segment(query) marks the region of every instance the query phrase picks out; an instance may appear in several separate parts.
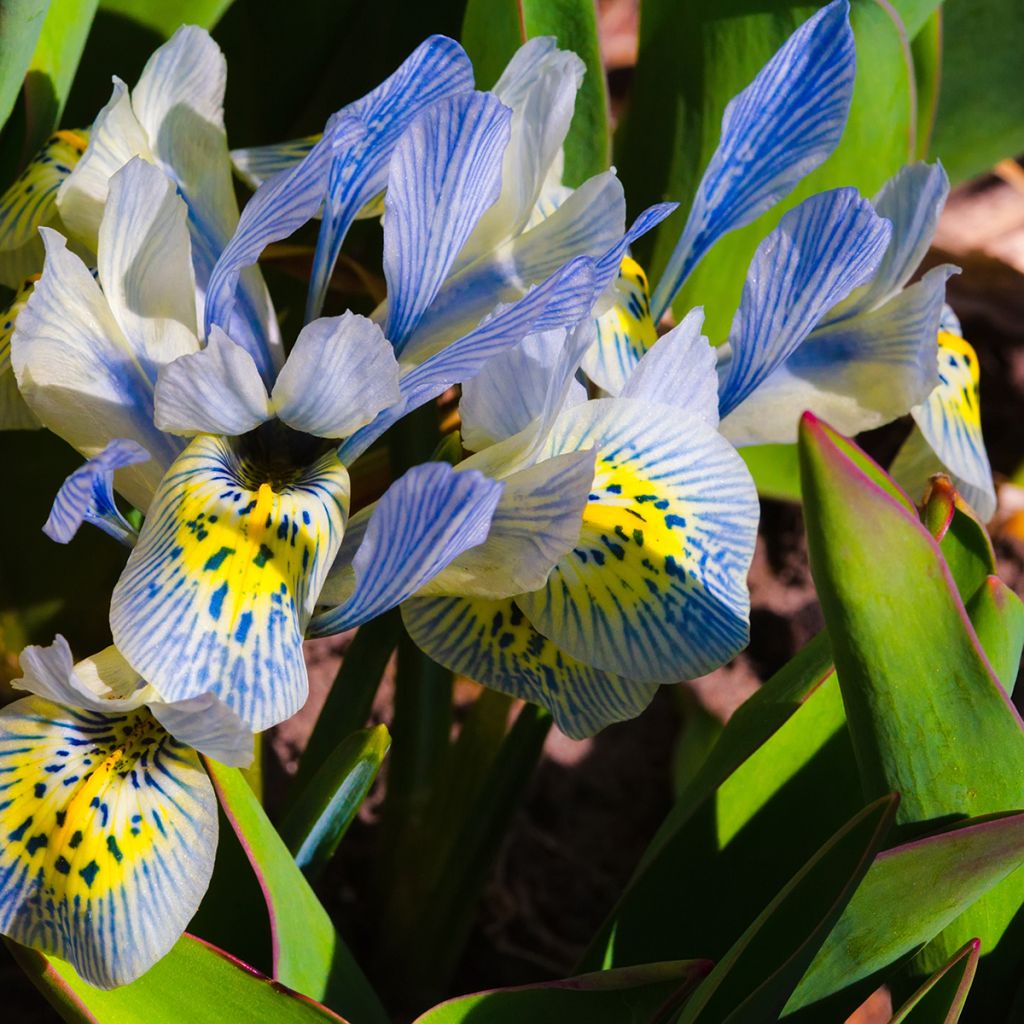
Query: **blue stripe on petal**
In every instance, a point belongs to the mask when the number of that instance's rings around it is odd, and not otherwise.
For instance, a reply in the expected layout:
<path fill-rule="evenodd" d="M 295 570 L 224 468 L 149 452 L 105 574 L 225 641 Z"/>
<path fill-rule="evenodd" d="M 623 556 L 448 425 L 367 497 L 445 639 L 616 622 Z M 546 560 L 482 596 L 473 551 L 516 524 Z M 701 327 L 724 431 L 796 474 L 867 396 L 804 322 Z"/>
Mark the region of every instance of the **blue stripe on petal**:
<path fill-rule="evenodd" d="M 790 193 L 799 181 L 827 158 L 841 138 L 851 101 L 855 68 L 854 37 L 848 21 L 848 0 L 834 0 L 802 25 L 756 75 L 751 84 L 728 103 L 723 117 L 721 139 L 699 185 L 682 235 L 655 290 L 653 306 L 656 323 L 667 309 L 692 269 L 722 235 L 745 225 Z"/>
<path fill-rule="evenodd" d="M 517 302 L 497 311 L 472 331 L 406 373 L 401 382 L 402 400 L 352 436 L 338 451 L 342 460 L 349 464 L 389 427 L 409 412 L 440 394 L 449 387 L 474 377 L 489 359 L 505 351 L 530 334 L 574 325 L 587 316 L 594 299 L 594 261 L 579 256 Z"/>
<path fill-rule="evenodd" d="M 332 272 L 347 231 L 364 206 L 385 189 L 389 162 L 400 138 L 421 111 L 449 96 L 467 92 L 473 88 L 473 70 L 469 58 L 458 42 L 436 34 L 424 41 L 388 79 L 370 93 L 344 108 L 339 113 L 359 120 L 366 128 L 366 135 L 350 147 L 336 154 L 331 166 L 323 220 L 314 257 L 306 314 L 307 322 L 320 314 Z"/>
<path fill-rule="evenodd" d="M 714 430 L 696 416 L 633 399 L 605 399 L 572 408 L 558 417 L 546 446 L 550 455 L 596 447 L 596 473 L 577 546 L 554 569 L 544 587 L 515 599 L 539 631 L 580 661 L 644 683 L 666 683 L 705 674 L 734 656 L 747 643 L 749 606 L 746 578 L 753 552 L 759 509 L 753 483 L 737 452 Z"/>
<path fill-rule="evenodd" d="M 89 984 L 108 989 L 134 980 L 168 952 L 195 913 L 211 878 L 217 837 L 217 805 L 212 786 L 195 752 L 170 737 L 145 709 L 114 714 L 69 709 L 32 696 L 0 710 L 0 770 L 5 781 L 0 814 L 0 931 L 21 943 L 67 960 Z"/>
<path fill-rule="evenodd" d="M 414 642 L 435 661 L 491 688 L 549 709 L 558 728 L 570 738 L 581 739 L 591 736 L 609 724 L 637 717 L 651 701 L 658 686 L 633 682 L 581 663 L 535 629 L 520 607 L 512 599 L 494 600 L 441 597 L 413 598 L 402 606 L 403 621 Z"/>
<path fill-rule="evenodd" d="M 731 353 L 720 389 L 720 411 L 723 418 L 749 396 L 770 373 L 785 362 L 831 308 L 871 277 L 883 256 L 891 235 L 890 223 L 878 217 L 869 203 L 853 189 L 837 189 L 815 195 L 788 212 L 756 250 L 745 281 L 740 306 L 734 318 L 729 337 Z"/>
<path fill-rule="evenodd" d="M 348 504 L 348 475 L 332 452 L 286 480 L 242 455 L 231 441 L 203 434 L 194 440 L 167 473 L 111 600 L 111 626 L 116 645 L 133 667 L 169 702 L 213 692 L 257 732 L 289 717 L 304 703 L 308 686 L 301 645 L 303 632 L 329 568 L 339 548 Z"/>
<path fill-rule="evenodd" d="M 352 563 L 356 588 L 343 604 L 319 614 L 311 622 L 310 635 L 322 636 L 333 634 L 360 624 L 403 602 L 453 561 L 462 552 L 483 542 L 504 486 L 476 472 L 457 472 L 445 463 L 427 463 L 413 468 L 390 487 L 376 506 Z"/>
<path fill-rule="evenodd" d="M 243 210 L 235 233 L 220 255 L 211 273 L 206 297 L 205 316 L 206 334 L 215 323 L 230 335 L 232 313 L 238 297 L 239 276 L 244 269 L 254 265 L 266 246 L 290 235 L 314 216 L 324 200 L 330 163 L 335 152 L 356 144 L 365 135 L 365 128 L 357 120 L 333 117 L 329 122 L 323 137 L 300 163 L 264 183 L 251 198 Z M 269 363 L 265 353 L 250 350 L 266 383 L 272 383 L 275 367 Z"/>
<path fill-rule="evenodd" d="M 88 521 L 121 542 L 129 546 L 134 544 L 138 532 L 123 518 L 115 503 L 113 492 L 114 470 L 148 460 L 150 456 L 138 443 L 128 439 L 116 439 L 106 446 L 100 454 L 91 459 L 67 478 L 58 492 L 43 530 L 53 541 L 66 544 L 74 537 L 83 522 Z"/>
<path fill-rule="evenodd" d="M 511 111 L 490 94 L 476 92 L 453 96 L 439 102 L 419 116 L 395 147 L 389 173 L 384 225 L 384 271 L 388 287 L 388 306 L 385 333 L 399 354 L 439 290 L 458 253 L 483 214 L 492 205 L 500 192 L 503 153 L 508 142 Z"/>

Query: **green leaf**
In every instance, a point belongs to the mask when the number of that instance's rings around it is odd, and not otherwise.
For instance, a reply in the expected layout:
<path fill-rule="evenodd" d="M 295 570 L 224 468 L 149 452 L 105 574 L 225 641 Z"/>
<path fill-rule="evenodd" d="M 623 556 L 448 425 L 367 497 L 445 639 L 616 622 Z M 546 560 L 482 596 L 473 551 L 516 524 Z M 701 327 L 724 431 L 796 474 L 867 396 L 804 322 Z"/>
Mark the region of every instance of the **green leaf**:
<path fill-rule="evenodd" d="M 977 969 L 980 949 L 980 940 L 972 939 L 953 955 L 950 960 L 925 982 L 891 1019 L 890 1024 L 956 1024 L 962 1012 Z"/>
<path fill-rule="evenodd" d="M 579 1021 L 588 1024 L 649 1024 L 670 999 L 677 1006 L 712 967 L 708 961 L 693 960 L 655 964 L 589 974 L 562 981 L 492 991 L 452 999 L 435 1007 L 416 1019 L 415 1024 L 522 1024 L 567 1024 Z"/>
<path fill-rule="evenodd" d="M 466 6 L 461 39 L 477 70 L 478 88 L 490 88 L 517 48 L 527 39 L 539 36 L 555 36 L 561 49 L 574 51 L 585 62 L 586 74 L 577 97 L 574 115 L 565 146 L 564 184 L 574 186 L 607 169 L 610 163 L 609 114 L 607 88 L 597 35 L 596 8 L 593 0 L 469 0 Z"/>
<path fill-rule="evenodd" d="M 712 800 L 716 790 L 795 715 L 832 672 L 831 654 L 827 634 L 819 634 L 735 712 L 692 781 L 684 788 L 640 862 L 631 881 L 583 959 L 584 969 L 669 959 L 686 939 L 681 937 L 681 923 L 677 915 L 665 913 L 666 908 L 681 906 L 695 898 L 711 898 L 706 889 L 694 889 L 693 876 L 682 866 L 715 855 L 717 848 L 716 809 Z M 779 880 L 783 883 L 801 863 L 799 859 Z M 729 938 L 730 943 L 749 920 L 748 915 Z M 690 925 L 696 932 L 703 928 L 699 918 Z M 820 838 L 807 855 L 820 844 Z"/>
<path fill-rule="evenodd" d="M 1024 7 L 1016 0 L 946 0 L 943 9 L 943 48 L 940 92 L 930 156 L 941 159 L 954 185 L 984 171 L 1002 159 L 1010 158 L 1024 150 L 1024 91 L 1020 86 L 1020 56 L 1024 49 Z"/>
<path fill-rule="evenodd" d="M 3 0 L 0 4 L 0 126 L 5 125 L 14 108 L 39 37 L 42 31 L 50 0 Z"/>
<path fill-rule="evenodd" d="M 844 451 L 850 444 L 807 413 L 801 425 L 801 469 L 811 568 L 829 632 L 863 787 L 868 795 L 897 790 L 903 797 L 897 819 L 904 837 L 932 830 L 943 822 L 1024 807 L 1024 733 L 1018 716 L 982 652 L 940 548 L 918 518 L 876 484 Z M 932 944 L 914 968 L 930 974 L 970 937 L 980 937 L 987 951 L 999 946 L 998 966 L 985 966 L 979 977 L 979 988 L 988 991 L 1019 957 L 1012 935 L 1005 935 L 1024 901 L 1024 872 L 996 890 Z"/>
<path fill-rule="evenodd" d="M 332 922 L 240 772 L 206 758 L 206 764 L 222 806 L 261 884 L 270 920 L 275 979 L 285 985 L 329 1005 L 357 1021 L 388 1023 L 388 1018 L 362 972 L 336 932 Z"/>
<path fill-rule="evenodd" d="M 1024 605 L 1019 596 L 996 576 L 988 576 L 967 603 L 966 609 L 982 646 L 997 677 L 1008 692 L 1012 695 L 1018 677 L 1024 645 Z"/>
<path fill-rule="evenodd" d="M 274 982 L 222 951 L 186 933 L 164 958 L 134 983 L 109 991 L 98 990 L 81 981 L 70 965 L 8 941 L 15 958 L 41 992 L 69 1024 L 182 1024 L 222 1024 L 229 1021 L 257 1021 L 278 1024 L 346 1024 L 341 1018 L 327 1008 Z"/>
<path fill-rule="evenodd" d="M 101 0 L 102 9 L 130 20 L 155 32 L 167 40 L 182 24 L 190 24 L 209 29 L 215 26 L 234 0 L 175 0 L 174 4 L 156 3 L 151 0 Z"/>
<path fill-rule="evenodd" d="M 330 859 L 374 782 L 391 743 L 387 728 L 383 724 L 350 735 L 341 742 L 291 805 L 281 825 L 280 834 L 292 853 L 298 865 L 311 880 L 316 880 Z"/>
<path fill-rule="evenodd" d="M 1024 862 L 1024 813 L 994 819 L 970 820 L 944 832 L 899 846 L 879 855 L 784 1009 L 783 1020 L 843 1020 L 878 983 L 879 973 L 927 942 Z M 839 994 L 844 999 L 829 1005 L 824 1001 Z"/>
<path fill-rule="evenodd" d="M 686 1005 L 677 1024 L 709 1024 L 726 1021 L 732 1024 L 752 1024 L 775 1019 L 868 871 L 893 822 L 898 798 L 895 794 L 866 807 L 823 846 L 769 904 L 719 962 Z"/>
<path fill-rule="evenodd" d="M 28 158 L 41 148 L 52 131 L 60 125 L 61 119 L 96 12 L 98 0 L 50 0 L 49 9 L 25 78 L 25 95 L 27 118 L 23 156 Z"/>
<path fill-rule="evenodd" d="M 635 247 L 653 282 L 659 277 L 681 231 L 700 177 L 719 141 L 722 114 L 728 101 L 745 87 L 794 30 L 823 4 L 773 0 L 724 5 L 712 3 L 680 3 L 676 0 L 644 0 L 640 26 L 639 56 L 630 109 L 615 139 L 615 159 L 633 212 L 662 199 L 681 201 L 682 207 Z M 753 223 L 722 238 L 696 269 L 672 306 L 678 314 L 697 304 L 706 307 L 705 332 L 716 342 L 724 339 L 739 300 L 745 273 L 756 246 L 778 222 L 784 212 L 808 196 L 831 187 L 853 185 L 869 197 L 915 153 L 916 104 L 910 52 L 903 23 L 891 5 L 880 0 L 853 0 L 851 10 L 858 60 L 853 100 L 845 132 L 836 152 L 785 200 Z"/>
<path fill-rule="evenodd" d="M 799 463 L 796 445 L 788 444 L 746 446 L 738 450 L 751 473 L 760 496 L 774 499 L 799 502 L 801 498 L 799 475 Z"/>
<path fill-rule="evenodd" d="M 925 159 L 930 151 L 938 107 L 941 78 L 941 69 L 943 42 L 942 35 L 942 11 L 938 5 L 916 34 L 908 30 L 912 38 L 911 47 L 917 92 L 917 159 Z"/>

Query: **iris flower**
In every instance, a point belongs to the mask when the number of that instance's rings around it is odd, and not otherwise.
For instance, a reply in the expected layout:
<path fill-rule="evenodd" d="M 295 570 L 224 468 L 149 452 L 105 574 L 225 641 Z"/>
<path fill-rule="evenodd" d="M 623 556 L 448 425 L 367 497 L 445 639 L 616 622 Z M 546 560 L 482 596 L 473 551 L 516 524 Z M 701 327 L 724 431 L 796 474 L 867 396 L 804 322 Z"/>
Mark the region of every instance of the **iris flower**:
<path fill-rule="evenodd" d="M 210 695 L 169 705 L 144 683 L 113 647 L 76 663 L 63 637 L 48 648 L 28 647 L 20 656 L 24 676 L 12 685 L 31 694 L 0 710 L 0 771 L 4 775 L 0 804 L 0 931 L 20 942 L 67 960 L 91 984 L 107 989 L 136 979 L 172 947 L 197 909 L 211 878 L 217 842 L 217 802 L 199 752 L 236 766 L 251 762 L 252 734 L 232 712 Z"/>

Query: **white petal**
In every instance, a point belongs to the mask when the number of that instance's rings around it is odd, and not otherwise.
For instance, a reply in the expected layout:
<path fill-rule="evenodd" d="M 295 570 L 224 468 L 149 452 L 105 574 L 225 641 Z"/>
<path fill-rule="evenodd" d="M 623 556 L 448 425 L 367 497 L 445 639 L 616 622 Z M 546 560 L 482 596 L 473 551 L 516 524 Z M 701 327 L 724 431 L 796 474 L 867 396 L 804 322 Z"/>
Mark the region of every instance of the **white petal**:
<path fill-rule="evenodd" d="M 226 765 L 237 767 L 249 767 L 254 758 L 254 734 L 248 725 L 232 710 L 211 692 L 196 697 L 171 703 L 154 700 L 149 705 L 151 713 L 169 733 L 181 742 Z"/>

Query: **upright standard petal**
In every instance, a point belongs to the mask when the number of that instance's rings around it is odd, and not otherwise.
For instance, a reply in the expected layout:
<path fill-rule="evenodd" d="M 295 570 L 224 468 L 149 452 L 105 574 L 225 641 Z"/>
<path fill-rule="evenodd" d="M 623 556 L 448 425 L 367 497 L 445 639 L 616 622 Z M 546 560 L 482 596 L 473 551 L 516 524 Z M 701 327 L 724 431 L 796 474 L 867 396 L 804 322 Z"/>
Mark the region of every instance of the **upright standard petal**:
<path fill-rule="evenodd" d="M 930 270 L 922 280 L 907 288 L 879 308 L 843 319 L 814 330 L 802 345 L 722 421 L 721 431 L 734 445 L 795 443 L 802 411 L 809 410 L 848 435 L 875 428 L 904 414 L 923 401 L 937 385 L 936 338 L 946 282 L 952 268 L 944 265 Z"/>
<path fill-rule="evenodd" d="M 378 325 L 365 317 L 347 311 L 343 316 L 317 319 L 303 327 L 271 393 L 273 406 L 278 417 L 297 430 L 323 437 L 343 439 L 369 422 L 381 411 L 399 401 L 399 367 L 392 348 Z"/>
<path fill-rule="evenodd" d="M 114 439 L 125 438 L 137 441 L 151 456 L 150 461 L 124 468 L 116 484 L 128 501 L 145 510 L 163 474 L 180 450 L 180 442 L 153 426 L 153 390 L 157 366 L 129 342 L 111 312 L 106 298 L 82 261 L 67 250 L 64 237 L 42 228 L 47 255 L 43 274 L 17 322 L 12 343 L 12 363 L 22 393 L 39 420 L 89 458 L 97 455 Z"/>
<path fill-rule="evenodd" d="M 401 401 L 381 413 L 342 445 L 339 451 L 342 460 L 349 464 L 389 427 L 409 412 L 435 397 L 453 385 L 469 380 L 478 373 L 488 360 L 516 344 L 528 335 L 575 325 L 587 315 L 594 301 L 595 289 L 594 261 L 579 256 L 517 302 L 499 310 L 473 330 L 405 374 L 400 381 Z"/>
<path fill-rule="evenodd" d="M 550 455 L 596 447 L 596 472 L 576 547 L 555 567 L 544 588 L 515 598 L 538 631 L 580 661 L 640 682 L 667 683 L 707 673 L 733 656 L 747 643 L 749 604 L 746 576 L 753 553 L 758 514 L 757 496 L 750 476 L 735 450 L 703 420 L 677 410 L 628 399 L 604 399 L 570 409 L 559 417 L 545 447 Z"/>
<path fill-rule="evenodd" d="M 56 219 L 56 197 L 59 188 L 72 171 L 85 149 L 88 141 L 88 132 L 62 130 L 55 132 L 0 198 L 0 284 L 10 288 L 18 288 L 26 278 L 38 271 L 43 259 L 42 245 L 38 235 L 38 227 L 52 225 Z"/>
<path fill-rule="evenodd" d="M 797 183 L 830 155 L 842 136 L 852 96 L 855 67 L 854 37 L 848 21 L 848 0 L 834 0 L 801 26 L 755 77 L 751 84 L 728 103 L 723 116 L 721 139 L 699 185 L 682 234 L 655 289 L 653 307 L 657 323 L 694 267 L 721 236 L 749 223 L 791 192 Z"/>
<path fill-rule="evenodd" d="M 0 710 L 0 772 L 4 777 L 0 815 L 0 931 L 21 943 L 68 960 L 87 982 L 104 989 L 132 982 L 169 951 L 193 916 L 210 882 L 216 846 L 217 808 L 213 788 L 195 753 L 167 734 L 145 708 L 113 714 L 66 708 L 39 697 L 28 697 Z"/>
<path fill-rule="evenodd" d="M 656 327 L 651 315 L 650 299 L 646 274 L 640 265 L 627 255 L 622 259 L 614 287 L 614 304 L 596 320 L 597 334 L 593 345 L 583 358 L 583 369 L 589 379 L 611 395 L 619 394 L 642 357 L 658 340 Z"/>
<path fill-rule="evenodd" d="M 90 130 L 88 145 L 73 171 L 60 186 L 56 201 L 61 220 L 76 239 L 91 250 L 95 250 L 110 180 L 116 172 L 136 155 L 150 162 L 155 160 L 148 135 L 134 113 L 126 84 L 115 76 L 112 97 L 98 114 Z"/>
<path fill-rule="evenodd" d="M 65 481 L 58 492 L 43 530 L 53 541 L 66 544 L 74 537 L 83 522 L 89 522 L 122 543 L 132 547 L 137 537 L 137 531 L 124 517 L 116 505 L 113 493 L 115 471 L 149 460 L 149 453 L 135 442 L 128 439 L 115 439 L 95 457 L 73 472 Z"/>
<path fill-rule="evenodd" d="M 282 143 L 236 149 L 231 151 L 231 158 L 236 174 L 254 191 L 272 177 L 290 169 L 303 160 L 322 137 L 322 132 Z"/>
<path fill-rule="evenodd" d="M 257 732 L 286 719 L 303 705 L 308 691 L 301 645 L 304 631 L 326 575 L 340 546 L 348 506 L 348 475 L 331 451 L 301 471 L 280 476 L 280 468 L 261 464 L 259 453 L 224 439 L 203 434 L 194 440 L 166 474 L 111 601 L 111 627 L 116 645 L 130 663 L 169 703 L 212 692 Z"/>
<path fill-rule="evenodd" d="M 110 179 L 108 197 L 98 236 L 98 270 L 105 297 L 123 333 L 142 364 L 157 367 L 197 349 L 195 291 L 186 205 L 178 196 L 173 184 L 159 169 L 135 157 Z"/>
<path fill-rule="evenodd" d="M 508 141 L 511 111 L 490 94 L 473 92 L 453 96 L 437 103 L 420 115 L 398 142 L 391 160 L 385 204 L 384 237 L 384 271 L 388 287 L 388 306 L 385 333 L 399 354 L 440 288 L 469 234 L 500 193 L 502 158 Z"/>
<path fill-rule="evenodd" d="M 473 69 L 468 57 L 457 41 L 436 34 L 425 40 L 388 79 L 370 93 L 338 112 L 359 121 L 366 129 L 365 134 L 345 150 L 337 151 L 330 170 L 323 220 L 314 257 L 306 314 L 307 321 L 319 316 L 335 264 L 347 231 L 362 209 L 384 190 L 393 150 L 405 131 L 420 113 L 445 98 L 467 92 L 473 88 Z"/>
<path fill-rule="evenodd" d="M 334 152 L 356 144 L 365 135 L 365 127 L 354 119 L 333 117 L 328 123 L 323 137 L 300 163 L 262 185 L 245 206 L 234 234 L 221 253 L 210 275 L 205 304 L 205 332 L 208 336 L 214 323 L 229 333 L 239 291 L 239 277 L 245 269 L 254 266 L 266 246 L 287 237 L 313 217 L 324 201 L 330 164 Z M 277 369 L 260 351 L 250 350 L 266 383 L 271 384 Z"/>
<path fill-rule="evenodd" d="M 217 325 L 213 326 L 205 349 L 180 357 L 160 369 L 155 391 L 155 422 L 161 430 L 184 436 L 207 433 L 231 436 L 244 434 L 272 417 L 270 400 L 256 364 L 249 352 L 233 342 Z"/>
<path fill-rule="evenodd" d="M 325 636 L 352 628 L 392 608 L 416 592 L 462 552 L 483 542 L 504 486 L 475 472 L 457 472 L 445 463 L 425 463 L 410 470 L 387 490 L 375 507 L 351 566 L 351 593 L 342 604 L 319 613 L 311 622 L 310 635 Z"/>
<path fill-rule="evenodd" d="M 581 662 L 535 629 L 515 600 L 468 599 L 455 597 L 415 597 L 402 605 L 403 620 L 412 639 L 430 657 L 446 667 L 501 692 L 548 708 L 558 728 L 570 738 L 585 739 L 614 722 L 632 719 L 642 712 L 653 698 L 658 685 L 632 682 Z"/>
<path fill-rule="evenodd" d="M 899 292 L 917 269 L 929 248 L 949 190 L 949 181 L 941 164 L 931 165 L 919 162 L 901 169 L 882 189 L 872 202 L 877 214 L 893 223 L 891 242 L 876 272 L 869 283 L 854 293 L 829 314 L 827 322 L 877 308 Z"/>
<path fill-rule="evenodd" d="M 621 392 L 621 396 L 680 408 L 698 417 L 713 427 L 717 427 L 719 420 L 717 358 L 707 339 L 701 333 L 704 316 L 703 309 L 699 307 L 690 311 L 678 325 L 658 340 L 657 344 L 644 354 L 630 374 Z"/>
<path fill-rule="evenodd" d="M 730 353 L 720 389 L 720 411 L 723 418 L 753 392 L 764 379 L 787 360 L 829 310 L 872 275 L 881 260 L 891 237 L 891 228 L 854 189 L 837 189 L 814 195 L 786 214 L 779 224 L 758 247 L 749 268 L 741 300 L 729 335 Z"/>

